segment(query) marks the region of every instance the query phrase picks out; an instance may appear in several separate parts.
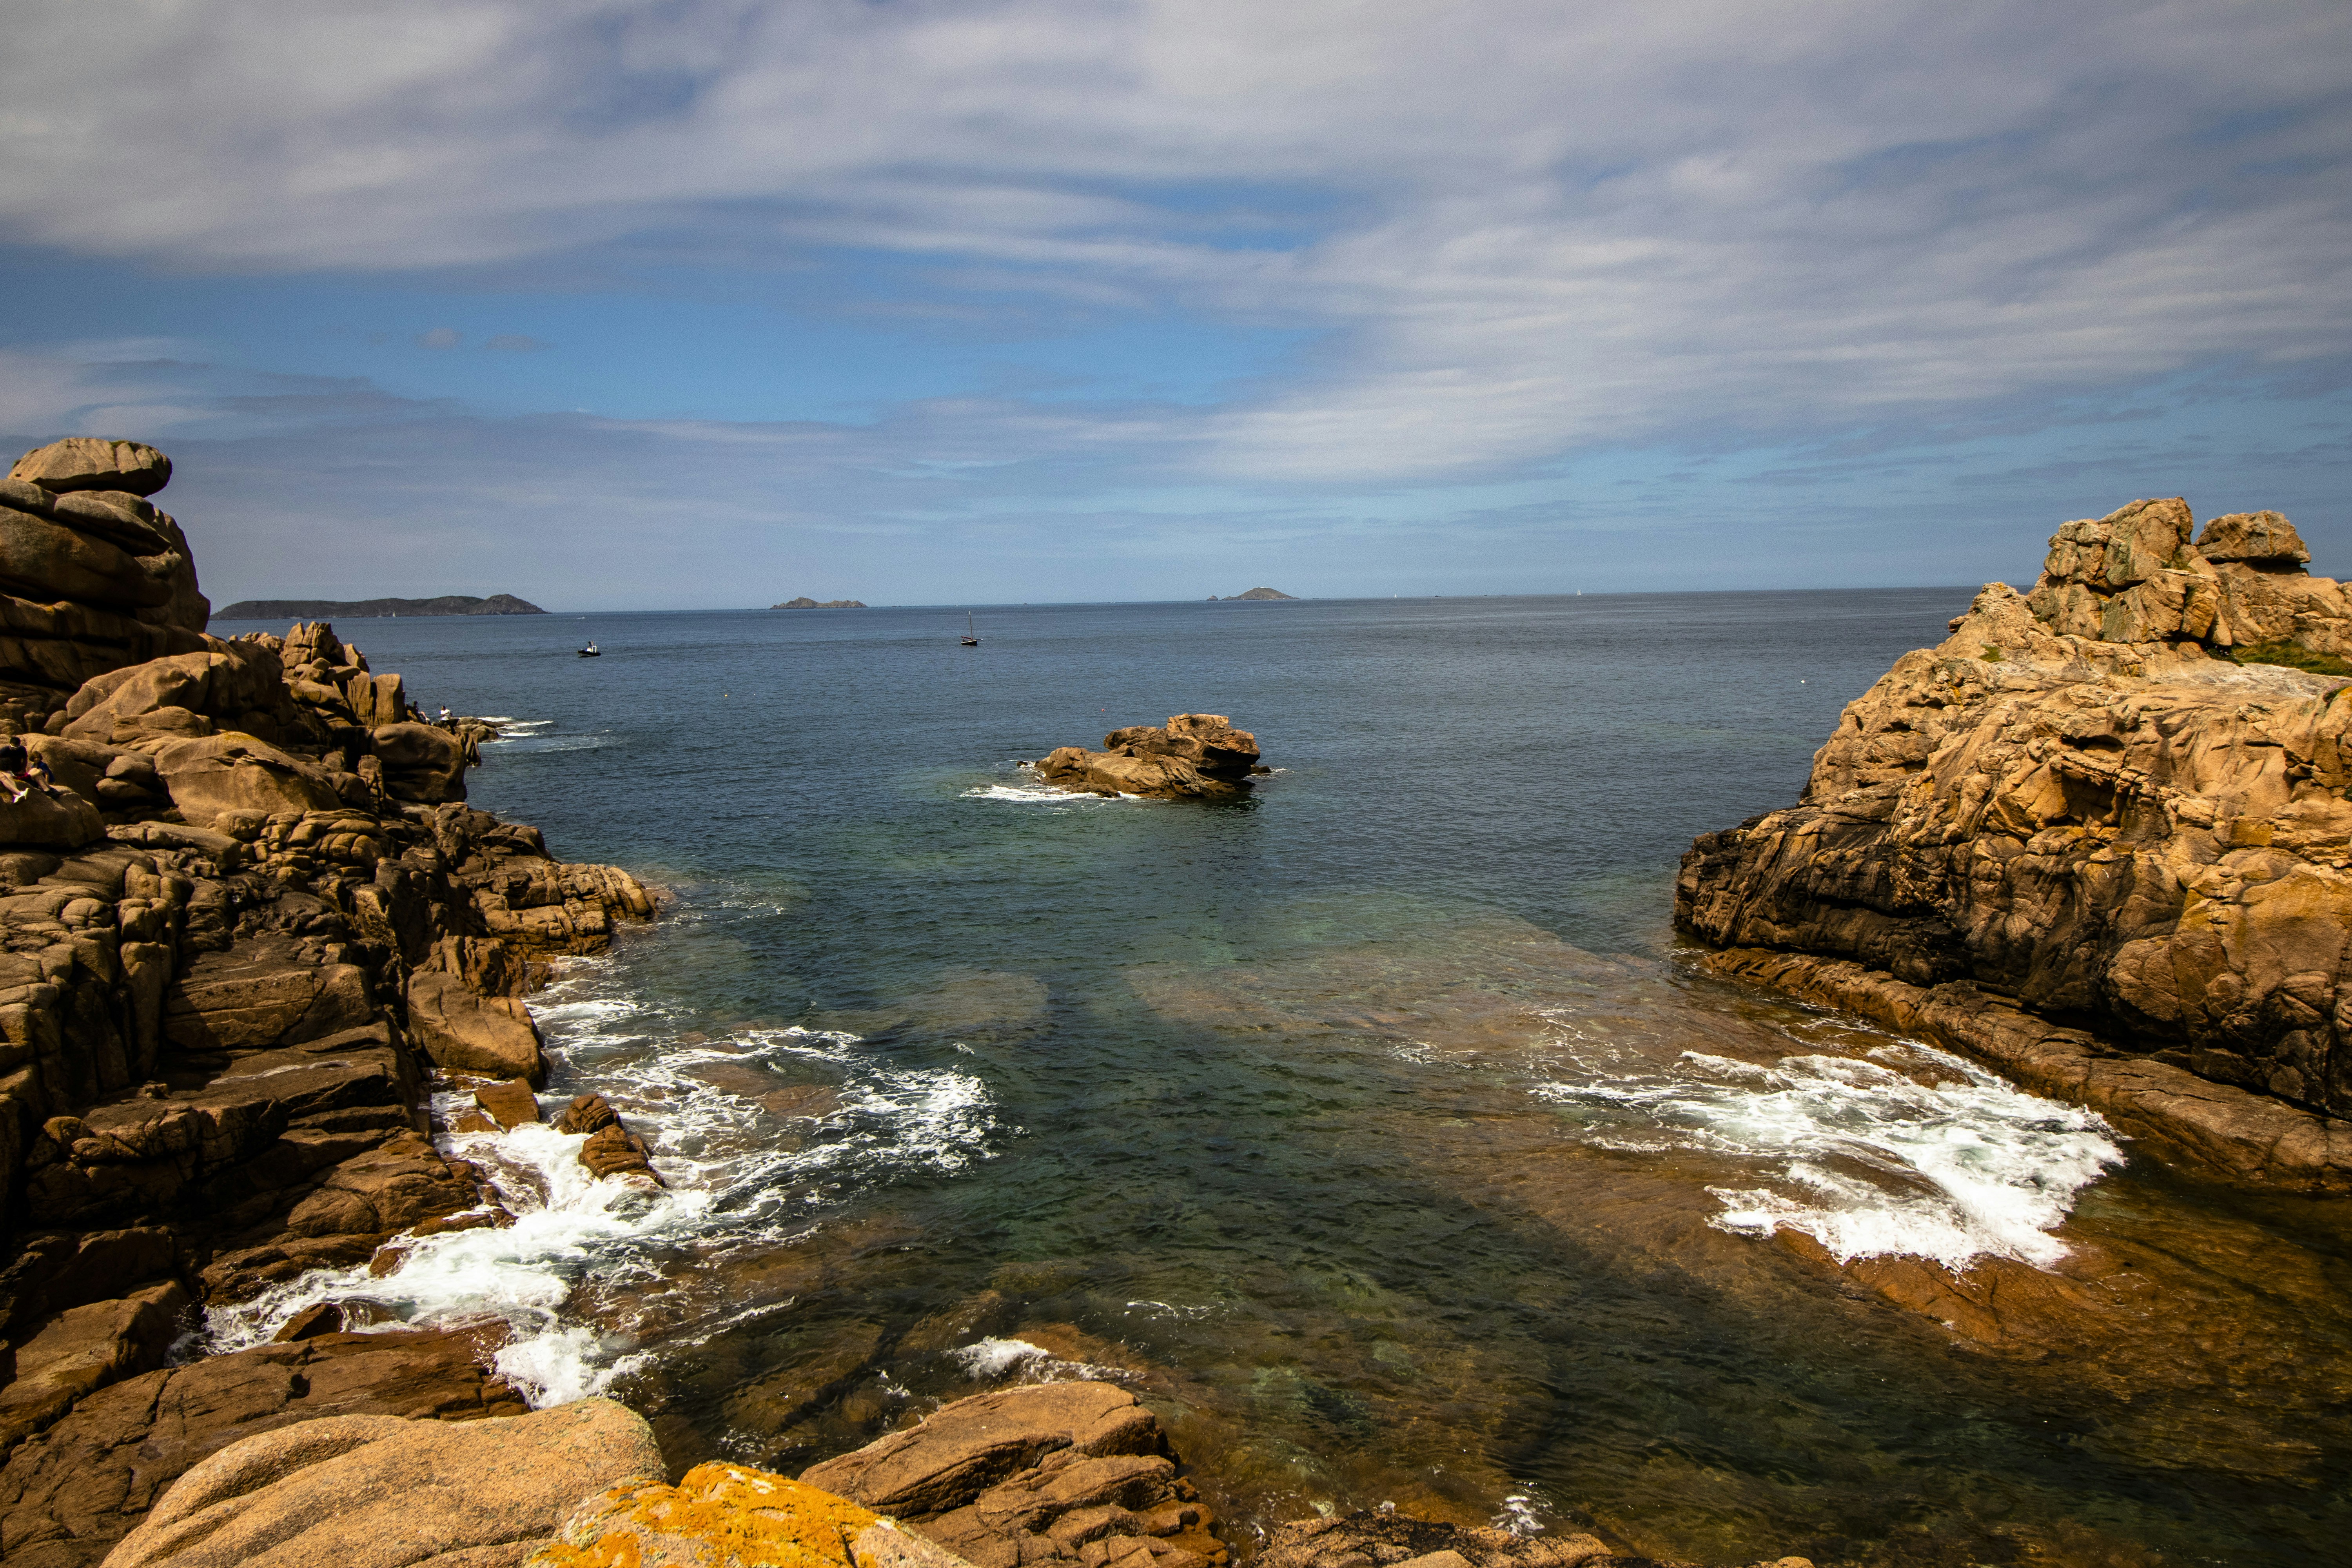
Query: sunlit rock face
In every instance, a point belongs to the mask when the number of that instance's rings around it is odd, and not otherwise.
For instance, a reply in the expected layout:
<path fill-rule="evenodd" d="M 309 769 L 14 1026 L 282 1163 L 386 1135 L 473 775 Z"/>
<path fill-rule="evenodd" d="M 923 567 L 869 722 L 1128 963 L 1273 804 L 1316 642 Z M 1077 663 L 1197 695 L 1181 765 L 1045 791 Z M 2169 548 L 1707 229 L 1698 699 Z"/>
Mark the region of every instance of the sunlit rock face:
<path fill-rule="evenodd" d="M 2344 973 L 2352 921 L 2352 703 L 2341 698 L 2352 670 L 2352 608 L 2337 582 L 2307 575 L 2308 552 L 2286 519 L 2267 511 L 2214 518 L 2195 539 L 2185 501 L 2147 500 L 2059 529 L 2032 591 L 1988 584 L 1938 647 L 1909 652 L 1842 715 L 1797 805 L 1698 839 L 1685 857 L 1676 892 L 1677 924 L 1712 945 L 1846 959 L 1894 984 L 1922 991 L 1965 985 L 2006 1014 L 2086 1030 L 2089 1054 L 2138 1056 L 2176 1072 L 2183 1105 L 2208 1083 L 2235 1085 L 2330 1118 L 2352 1115 L 2352 991 Z M 2296 1181 L 2343 1185 L 2352 1142 L 2323 1126 Z"/>

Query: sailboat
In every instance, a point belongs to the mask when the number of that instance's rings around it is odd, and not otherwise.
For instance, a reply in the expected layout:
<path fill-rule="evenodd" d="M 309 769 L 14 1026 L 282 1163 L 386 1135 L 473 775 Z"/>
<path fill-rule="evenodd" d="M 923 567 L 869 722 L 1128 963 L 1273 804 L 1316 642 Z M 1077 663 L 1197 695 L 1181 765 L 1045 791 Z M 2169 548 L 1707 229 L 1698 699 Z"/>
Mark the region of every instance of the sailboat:
<path fill-rule="evenodd" d="M 979 646 L 979 640 L 973 626 L 971 612 L 967 611 L 967 632 L 961 639 L 961 646 L 969 647 Z"/>

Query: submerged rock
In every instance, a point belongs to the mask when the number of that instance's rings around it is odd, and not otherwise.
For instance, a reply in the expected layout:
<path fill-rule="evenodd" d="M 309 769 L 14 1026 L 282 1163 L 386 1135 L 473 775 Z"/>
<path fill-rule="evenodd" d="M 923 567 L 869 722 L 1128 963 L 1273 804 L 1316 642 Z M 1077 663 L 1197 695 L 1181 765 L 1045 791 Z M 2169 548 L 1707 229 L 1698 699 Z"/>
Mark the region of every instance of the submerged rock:
<path fill-rule="evenodd" d="M 2086 1100 L 2185 1155 L 2240 1174 L 2315 1190 L 2352 1191 L 2352 604 L 2336 583 L 2304 574 L 2302 542 L 2275 512 L 2217 518 L 2195 545 L 2186 504 L 2148 500 L 2060 529 L 2032 594 L 1990 584 L 1937 647 L 1906 654 L 1842 716 L 1796 805 L 1699 838 L 1685 858 L 1675 901 L 1677 925 L 1724 952 L 1711 964 L 1935 1035 L 2047 1090 Z M 2253 658 L 2338 668 L 2330 675 Z"/>
<path fill-rule="evenodd" d="M 1171 716 L 1165 727 L 1132 726 L 1107 733 L 1102 752 L 1063 746 L 1032 765 L 1042 781 L 1086 793 L 1191 798 L 1228 796 L 1248 790 L 1255 773 L 1268 771 L 1258 764 L 1260 752 L 1254 733 L 1234 729 L 1223 715 L 1192 713 Z"/>

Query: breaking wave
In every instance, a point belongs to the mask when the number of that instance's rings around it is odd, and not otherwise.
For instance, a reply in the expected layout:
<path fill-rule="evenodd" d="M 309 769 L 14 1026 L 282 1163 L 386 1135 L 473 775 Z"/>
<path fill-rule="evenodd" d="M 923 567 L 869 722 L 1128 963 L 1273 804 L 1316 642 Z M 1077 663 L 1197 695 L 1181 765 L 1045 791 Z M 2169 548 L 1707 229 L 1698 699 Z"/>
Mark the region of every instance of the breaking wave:
<path fill-rule="evenodd" d="M 2124 1158 L 2108 1125 L 2094 1111 L 2030 1095 L 1970 1061 L 1916 1043 L 1900 1041 L 1872 1049 L 1864 1058 L 1795 1054 L 1768 1065 L 1687 1051 L 1665 1072 L 1542 1086 L 1543 1097 L 1601 1112 L 1591 1128 L 1604 1145 L 1646 1150 L 1693 1149 L 1728 1158 L 1747 1173 L 1706 1188 L 1724 1207 L 1709 1223 L 1729 1233 L 1767 1237 L 1783 1227 L 1811 1237 L 1842 1262 L 1859 1257 L 1909 1254 L 1958 1268 L 1983 1257 L 2004 1258 L 2047 1268 L 2069 1252 L 2053 1231 L 2066 1219 L 2079 1193 Z"/>
<path fill-rule="evenodd" d="M 997 1120 L 986 1084 L 969 1071 L 888 1065 L 852 1034 L 786 1028 L 744 1030 L 720 1040 L 667 1041 L 660 1015 L 628 998 L 602 994 L 611 965 L 591 963 L 532 1006 L 550 1045 L 551 1089 L 540 1099 L 551 1118 L 572 1091 L 593 1088 L 650 1143 L 663 1191 L 595 1179 L 577 1158 L 583 1138 L 535 1123 L 500 1131 L 440 1134 L 443 1152 L 473 1162 L 514 1221 L 507 1226 L 446 1232 L 410 1243 L 396 1271 L 374 1278 L 366 1265 L 315 1271 L 209 1315 L 209 1348 L 226 1352 L 266 1341 L 294 1314 L 317 1302 L 340 1301 L 373 1327 L 506 1326 L 496 1369 L 541 1406 L 594 1394 L 644 1362 L 635 1347 L 655 1330 L 668 1345 L 706 1338 L 745 1312 L 702 1267 L 717 1257 L 777 1246 L 806 1232 L 840 1201 L 910 1174 L 952 1173 L 988 1155 Z M 470 1103 L 470 1096 L 436 1095 L 436 1123 L 445 1127 Z"/>

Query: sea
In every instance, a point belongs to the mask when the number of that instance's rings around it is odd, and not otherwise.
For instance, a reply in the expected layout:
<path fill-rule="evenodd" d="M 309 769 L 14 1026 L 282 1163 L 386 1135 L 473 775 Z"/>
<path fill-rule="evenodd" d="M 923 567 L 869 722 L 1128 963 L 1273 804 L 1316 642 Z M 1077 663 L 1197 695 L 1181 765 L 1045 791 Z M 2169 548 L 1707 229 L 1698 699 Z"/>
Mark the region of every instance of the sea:
<path fill-rule="evenodd" d="M 1243 1557 L 1279 1522 L 1375 1509 L 1540 1534 L 1594 1529 L 1622 1550 L 1674 1560 L 1879 1564 L 2344 1563 L 2352 1530 L 2352 1232 L 2344 1204 L 2234 1188 L 2163 1165 L 2112 1126 L 1916 1038 L 1706 975 L 1671 926 L 1673 877 L 1693 837 L 1794 802 L 1840 711 L 1905 650 L 1938 642 L 1969 588 L 1895 591 L 981 606 L 369 620 L 337 628 L 426 706 L 497 718 L 471 802 L 541 828 L 559 858 L 616 863 L 661 890 L 663 913 L 531 998 L 553 1062 L 546 1103 L 598 1091 L 653 1145 L 662 1193 L 592 1182 L 551 1128 L 444 1139 L 491 1177 L 516 1223 L 422 1241 L 395 1273 L 321 1272 L 210 1318 L 213 1348 L 254 1342 L 310 1301 L 339 1300 L 373 1324 L 503 1322 L 499 1368 L 541 1405 L 606 1393 L 647 1414 L 673 1463 L 720 1457 L 795 1473 L 953 1398 L 1026 1381 L 1107 1377 L 1151 1404 Z M 1271 770 L 1244 799 L 1211 804 L 1074 795 L 1037 785 L 1023 761 L 1191 710 L 1253 731 Z"/>

